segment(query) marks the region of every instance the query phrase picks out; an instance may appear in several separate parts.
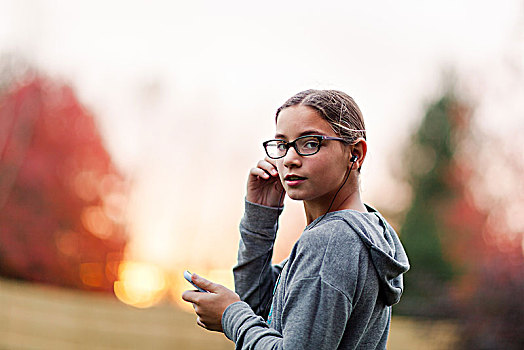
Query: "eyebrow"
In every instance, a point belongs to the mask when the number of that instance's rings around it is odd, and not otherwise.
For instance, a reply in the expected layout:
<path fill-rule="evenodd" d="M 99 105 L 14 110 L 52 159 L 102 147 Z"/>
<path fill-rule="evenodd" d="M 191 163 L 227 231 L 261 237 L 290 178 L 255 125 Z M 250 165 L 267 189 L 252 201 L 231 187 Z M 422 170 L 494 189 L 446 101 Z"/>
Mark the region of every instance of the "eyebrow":
<path fill-rule="evenodd" d="M 299 137 L 307 135 L 325 135 L 325 133 L 317 130 L 308 130 L 301 132 L 299 135 Z M 275 138 L 280 139 L 286 139 L 285 135 L 277 133 L 276 135 L 275 133 Z"/>

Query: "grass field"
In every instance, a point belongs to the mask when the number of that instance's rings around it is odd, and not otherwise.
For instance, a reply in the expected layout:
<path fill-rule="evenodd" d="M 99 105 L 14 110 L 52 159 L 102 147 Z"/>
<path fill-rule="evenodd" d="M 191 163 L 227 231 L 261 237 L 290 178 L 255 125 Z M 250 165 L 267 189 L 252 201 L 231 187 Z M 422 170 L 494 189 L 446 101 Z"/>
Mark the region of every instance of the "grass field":
<path fill-rule="evenodd" d="M 194 315 L 167 304 L 147 309 L 135 309 L 107 296 L 0 279 L 0 350 L 9 349 L 94 349 L 173 349 L 178 350 L 221 349 L 234 349 L 234 345 L 221 334 L 205 331 L 196 325 Z M 453 326 L 446 324 L 427 323 L 397 317 L 393 319 L 388 349 L 408 350 L 413 349 L 451 349 L 454 338 Z"/>

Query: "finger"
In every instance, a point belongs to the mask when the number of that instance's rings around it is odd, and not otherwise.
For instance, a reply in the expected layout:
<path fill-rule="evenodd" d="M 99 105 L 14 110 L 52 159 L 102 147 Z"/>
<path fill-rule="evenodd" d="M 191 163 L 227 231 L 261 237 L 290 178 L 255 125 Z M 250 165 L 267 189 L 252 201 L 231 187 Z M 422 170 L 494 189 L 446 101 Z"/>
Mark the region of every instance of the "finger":
<path fill-rule="evenodd" d="M 276 168 L 276 160 L 271 158 L 267 156 L 264 159 L 264 160 L 272 165 Z"/>
<path fill-rule="evenodd" d="M 258 168 L 260 168 L 272 176 L 274 176 L 278 175 L 278 172 L 275 165 L 271 162 L 267 160 L 271 158 L 267 158 L 259 161 L 257 165 Z"/>
<path fill-rule="evenodd" d="M 268 179 L 271 177 L 267 172 L 257 167 L 256 168 L 252 168 L 250 171 L 250 175 L 259 177 L 267 180 Z"/>
<path fill-rule="evenodd" d="M 220 289 L 220 285 L 212 282 L 196 274 L 192 274 L 192 281 L 199 287 L 210 292 L 215 293 Z"/>
<path fill-rule="evenodd" d="M 199 318 L 198 316 L 196 321 L 199 326 L 203 328 L 208 328 L 201 322 L 200 317 Z"/>
<path fill-rule="evenodd" d="M 188 291 L 183 292 L 182 297 L 183 300 L 194 304 L 198 304 L 198 300 L 199 296 L 200 293 L 196 291 L 190 290 L 186 290 Z"/>

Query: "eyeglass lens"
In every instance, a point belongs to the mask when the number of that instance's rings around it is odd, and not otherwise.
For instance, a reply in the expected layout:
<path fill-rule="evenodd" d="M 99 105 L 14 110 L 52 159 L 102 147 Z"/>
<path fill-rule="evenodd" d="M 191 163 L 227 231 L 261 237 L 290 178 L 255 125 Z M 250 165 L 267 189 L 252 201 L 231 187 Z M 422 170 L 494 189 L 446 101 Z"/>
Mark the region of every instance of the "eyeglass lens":
<path fill-rule="evenodd" d="M 306 137 L 302 138 L 299 138 L 292 142 L 288 142 L 281 140 L 274 140 L 270 141 L 265 144 L 266 150 L 269 156 L 273 158 L 279 158 L 284 157 L 287 153 L 288 149 L 293 146 L 297 152 L 301 155 L 310 155 L 314 154 L 319 151 L 320 144 L 320 140 L 316 137 Z"/>

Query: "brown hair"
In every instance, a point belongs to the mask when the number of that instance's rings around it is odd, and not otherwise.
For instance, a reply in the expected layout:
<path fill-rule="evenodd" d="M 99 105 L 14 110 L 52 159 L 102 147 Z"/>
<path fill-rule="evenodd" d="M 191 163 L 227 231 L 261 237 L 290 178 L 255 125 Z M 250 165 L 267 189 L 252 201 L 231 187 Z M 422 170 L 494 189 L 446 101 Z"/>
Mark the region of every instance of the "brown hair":
<path fill-rule="evenodd" d="M 343 92 L 335 90 L 318 90 L 310 89 L 298 93 L 287 100 L 276 112 L 276 120 L 280 112 L 285 108 L 297 105 L 307 106 L 316 110 L 322 118 L 329 122 L 334 132 L 340 137 L 349 143 L 353 143 L 360 137 L 366 138 L 365 126 L 362 113 L 353 98 Z"/>

